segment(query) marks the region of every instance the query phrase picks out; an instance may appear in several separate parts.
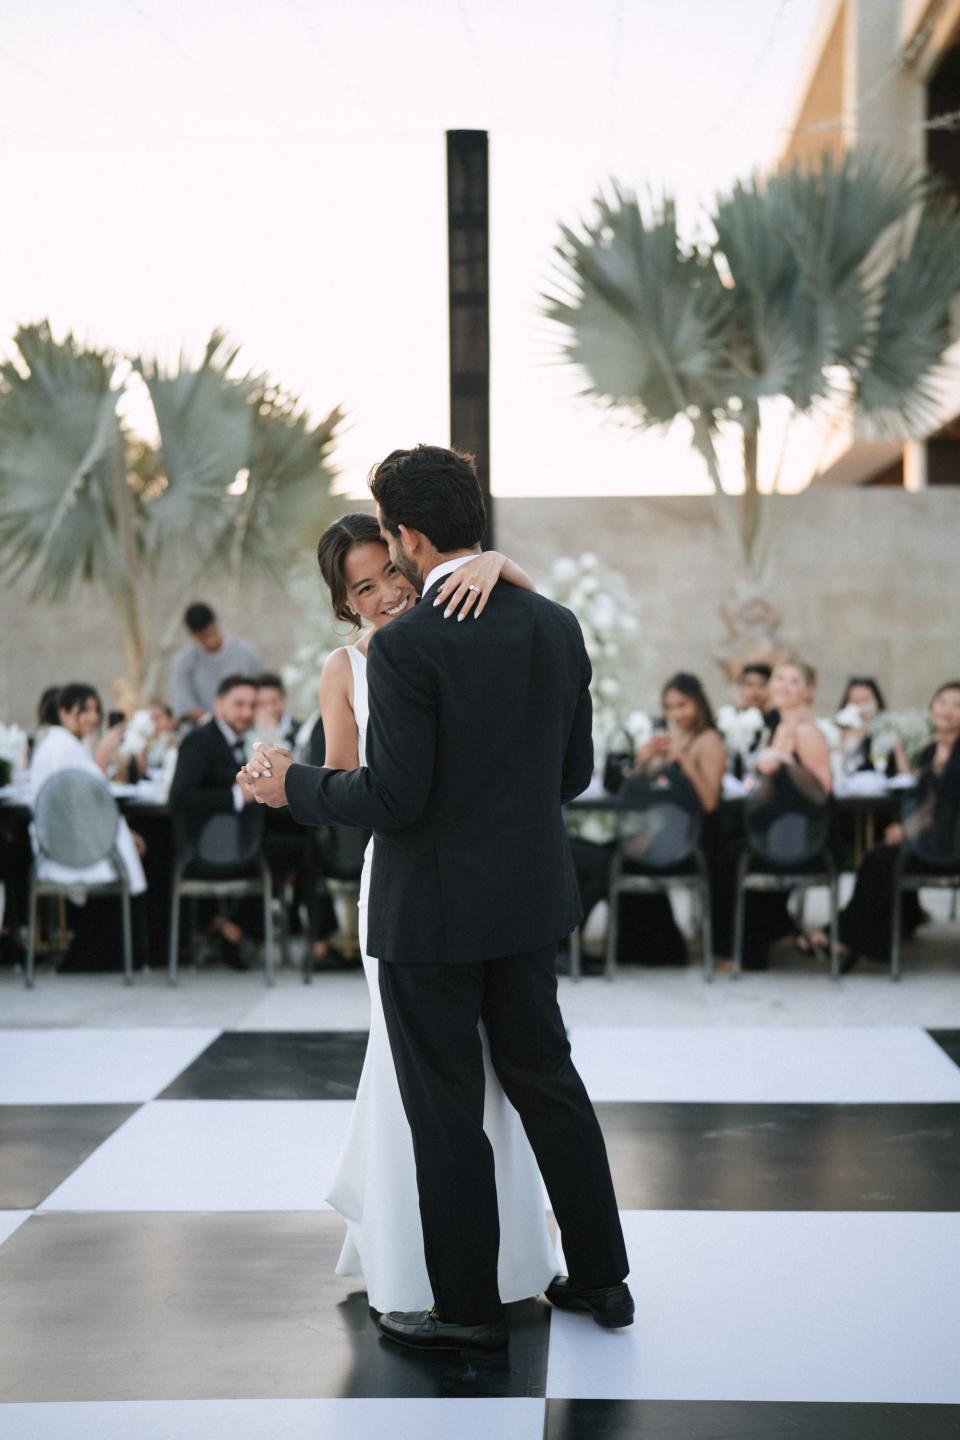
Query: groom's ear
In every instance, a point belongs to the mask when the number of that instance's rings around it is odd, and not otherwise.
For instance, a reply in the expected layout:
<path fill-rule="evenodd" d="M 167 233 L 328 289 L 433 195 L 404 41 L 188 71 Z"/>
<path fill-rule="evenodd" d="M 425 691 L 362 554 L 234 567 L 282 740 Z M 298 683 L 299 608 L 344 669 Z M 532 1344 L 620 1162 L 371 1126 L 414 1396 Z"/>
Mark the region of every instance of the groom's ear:
<path fill-rule="evenodd" d="M 424 537 L 420 532 L 400 523 L 398 528 L 400 541 L 404 550 L 413 558 L 420 553 Z"/>

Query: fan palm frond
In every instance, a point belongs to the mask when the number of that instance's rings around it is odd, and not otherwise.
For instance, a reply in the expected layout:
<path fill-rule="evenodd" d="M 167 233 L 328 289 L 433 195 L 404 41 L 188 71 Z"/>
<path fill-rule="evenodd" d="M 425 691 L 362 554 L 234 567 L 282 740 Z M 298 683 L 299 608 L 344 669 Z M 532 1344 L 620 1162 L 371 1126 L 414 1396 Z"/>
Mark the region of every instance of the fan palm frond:
<path fill-rule="evenodd" d="M 719 279 L 699 253 L 680 244 L 674 202 L 668 198 L 642 206 L 637 196 L 612 184 L 612 198 L 598 198 L 593 219 L 578 232 L 562 226 L 562 241 L 556 248 L 558 267 L 555 289 L 544 297 L 546 317 L 567 328 L 562 352 L 586 377 L 585 391 L 611 406 L 628 407 L 642 427 L 667 425 L 691 407 L 708 416 L 725 402 L 725 338 L 729 325 L 729 303 Z"/>
<path fill-rule="evenodd" d="M 345 413 L 337 407 L 315 424 L 295 399 L 268 385 L 253 397 L 253 440 L 247 483 L 243 494 L 232 500 L 228 521 L 231 536 L 227 550 L 231 567 L 252 566 L 279 579 L 289 565 L 315 541 L 326 520 L 331 488 L 336 475 L 331 456 Z"/>
<path fill-rule="evenodd" d="M 868 352 L 852 374 L 855 403 L 883 434 L 892 438 L 910 438 L 927 432 L 942 420 L 943 384 L 948 375 L 942 360 L 951 339 L 949 315 L 951 301 L 960 291 L 960 215 L 954 203 L 936 195 L 925 204 L 902 251 L 883 280 L 876 319 L 871 328 Z"/>
<path fill-rule="evenodd" d="M 14 338 L 17 354 L 0 367 L 0 571 L 9 581 L 30 574 L 35 599 L 66 599 L 77 582 L 100 576 L 112 590 L 121 579 L 125 560 L 117 538 L 117 503 L 135 503 L 117 489 L 117 465 L 122 466 L 122 439 L 116 412 L 119 390 L 114 383 L 116 359 L 109 351 L 86 348 L 70 334 L 62 342 L 54 341 L 48 323 L 19 328 Z"/>
<path fill-rule="evenodd" d="M 253 440 L 253 412 L 249 402 L 255 383 L 251 377 L 236 378 L 228 374 L 239 353 L 220 332 L 213 332 L 198 367 L 190 369 L 182 362 L 173 374 L 165 374 L 156 360 L 139 357 L 132 363 L 147 385 L 159 429 L 161 450 L 167 485 L 150 506 L 150 553 L 154 556 L 171 541 L 200 555 L 206 553 L 223 519 L 222 505 L 227 489 L 248 465 Z"/>

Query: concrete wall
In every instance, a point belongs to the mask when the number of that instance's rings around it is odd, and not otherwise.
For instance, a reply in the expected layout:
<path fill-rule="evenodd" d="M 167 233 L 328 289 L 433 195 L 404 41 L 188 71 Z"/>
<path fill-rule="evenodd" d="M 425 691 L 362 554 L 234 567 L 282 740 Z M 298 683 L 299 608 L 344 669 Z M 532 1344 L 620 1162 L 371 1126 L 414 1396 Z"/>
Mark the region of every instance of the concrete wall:
<path fill-rule="evenodd" d="M 847 672 L 876 673 L 893 706 L 924 705 L 937 682 L 960 675 L 960 588 L 957 584 L 960 492 L 952 488 L 912 494 L 894 490 L 815 491 L 774 499 L 776 531 L 772 549 L 773 596 L 781 610 L 783 639 L 820 667 L 822 709 L 832 711 Z M 731 579 L 713 522 L 713 501 L 708 497 L 601 498 L 595 499 L 506 499 L 496 502 L 497 543 L 540 579 L 547 576 L 552 558 L 590 550 L 631 579 L 641 620 L 637 646 L 627 660 L 625 677 L 633 703 L 654 705 L 661 680 L 678 667 L 697 671 L 718 703 L 727 690 L 715 656 L 726 634 L 719 607 L 731 594 Z M 41 689 L 58 680 L 91 679 L 108 698 L 121 654 L 114 621 L 107 607 L 89 596 L 58 610 L 28 604 L 22 593 L 0 592 L 0 719 L 29 723 Z M 270 663 L 284 663 L 301 637 L 297 612 L 285 593 L 255 585 L 234 600 L 211 587 L 205 596 L 220 609 L 227 630 L 246 635 L 265 622 L 278 637 Z M 187 601 L 171 575 L 169 605 L 179 611 Z"/>

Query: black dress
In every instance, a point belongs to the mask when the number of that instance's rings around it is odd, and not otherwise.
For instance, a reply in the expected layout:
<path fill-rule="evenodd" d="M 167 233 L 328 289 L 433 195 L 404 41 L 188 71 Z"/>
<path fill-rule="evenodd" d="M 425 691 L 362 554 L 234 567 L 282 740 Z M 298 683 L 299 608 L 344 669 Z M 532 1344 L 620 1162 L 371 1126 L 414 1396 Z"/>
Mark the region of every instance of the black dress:
<path fill-rule="evenodd" d="M 669 893 L 637 894 L 626 893 L 619 898 L 618 963 L 651 966 L 676 966 L 689 964 L 687 943 L 676 921 Z M 652 772 L 668 780 L 675 802 L 680 801 L 687 810 L 696 813 L 700 826 L 699 848 L 707 856 L 708 866 L 717 847 L 718 825 L 717 812 L 705 813 L 691 783 L 679 763 L 675 761 Z M 627 861 L 624 865 L 625 874 L 640 868 Z M 693 870 L 693 861 L 682 865 L 683 870 Z"/>
<path fill-rule="evenodd" d="M 790 891 L 752 891 L 747 891 L 744 913 L 744 936 L 742 964 L 744 970 L 767 970 L 769 948 L 775 941 L 797 932 L 797 925 L 788 908 Z M 738 816 L 738 833 L 732 836 L 728 833 L 713 855 L 711 866 L 711 910 L 716 954 L 730 956 L 733 952 L 734 927 L 739 863 L 747 842 L 743 829 L 742 816 Z M 782 767 L 765 780 L 772 814 L 779 808 L 785 811 L 794 807 L 799 797 L 796 776 L 790 774 L 790 767 Z M 794 766 L 802 773 L 803 789 L 818 792 L 824 804 L 827 798 L 818 782 L 805 768 L 794 750 Z"/>
<path fill-rule="evenodd" d="M 936 869 L 940 858 L 946 866 L 958 855 L 957 823 L 960 816 L 960 742 L 956 743 L 939 774 L 932 769 L 936 747 L 932 744 L 921 755 L 917 788 L 905 802 L 904 823 L 912 849 L 920 852 L 912 868 Z M 866 855 L 860 866 L 851 900 L 839 916 L 839 939 L 855 953 L 883 962 L 889 958 L 892 940 L 893 873 L 903 847 L 899 845 L 881 844 Z M 912 935 L 924 918 L 917 891 L 905 891 L 902 898 L 902 923 L 904 937 Z"/>

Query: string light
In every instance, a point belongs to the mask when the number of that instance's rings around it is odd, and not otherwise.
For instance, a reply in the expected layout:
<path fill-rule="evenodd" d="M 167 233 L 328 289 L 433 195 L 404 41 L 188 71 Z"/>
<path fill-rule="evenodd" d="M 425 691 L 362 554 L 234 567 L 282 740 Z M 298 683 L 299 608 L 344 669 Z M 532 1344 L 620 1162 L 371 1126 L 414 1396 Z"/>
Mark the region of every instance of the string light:
<path fill-rule="evenodd" d="M 775 44 L 783 19 L 792 0 L 780 0 L 779 4 L 765 41 L 757 55 L 738 94 L 713 128 L 720 130 L 725 128 L 727 124 L 740 109 L 745 99 L 752 91 L 763 67 Z"/>
<path fill-rule="evenodd" d="M 491 114 L 499 123 L 499 127 L 508 135 L 513 133 L 505 121 L 498 104 L 470 17 L 466 0 L 458 0 L 457 8 L 461 27 L 464 33 L 474 66 L 486 92 Z"/>
<path fill-rule="evenodd" d="M 340 63 L 330 45 L 324 42 L 314 23 L 312 16 L 306 12 L 299 0 L 288 0 L 288 5 L 294 12 L 316 51 L 320 54 L 325 65 L 338 81 L 368 113 L 376 119 L 377 113 L 364 90 L 358 85 L 350 74 Z"/>
<path fill-rule="evenodd" d="M 621 59 L 625 12 L 624 0 L 614 0 L 612 23 L 612 47 L 610 71 L 608 133 L 616 134 L 619 120 Z"/>

